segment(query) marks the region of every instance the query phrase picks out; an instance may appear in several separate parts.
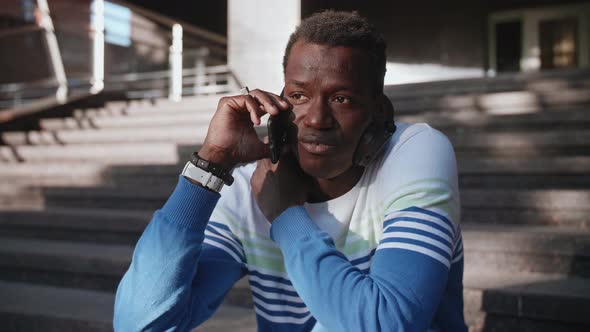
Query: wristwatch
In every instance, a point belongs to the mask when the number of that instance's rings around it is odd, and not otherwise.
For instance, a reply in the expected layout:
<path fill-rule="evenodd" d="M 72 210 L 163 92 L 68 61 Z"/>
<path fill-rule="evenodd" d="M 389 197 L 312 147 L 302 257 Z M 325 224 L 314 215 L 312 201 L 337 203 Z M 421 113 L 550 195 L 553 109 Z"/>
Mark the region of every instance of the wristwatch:
<path fill-rule="evenodd" d="M 226 170 L 220 165 L 201 158 L 197 152 L 193 152 L 190 159 L 190 162 L 197 167 L 211 173 L 215 176 L 223 180 L 224 184 L 230 186 L 234 180 L 231 174 L 231 170 Z"/>
<path fill-rule="evenodd" d="M 182 174 L 184 176 L 192 179 L 200 183 L 205 187 L 218 192 L 220 191 L 224 184 L 229 186 L 233 183 L 234 179 L 231 174 L 231 170 L 227 171 L 220 165 L 201 158 L 199 156 L 197 152 L 194 152 L 184 168 Z"/>
<path fill-rule="evenodd" d="M 217 177 L 211 173 L 196 166 L 190 161 L 186 163 L 186 164 L 181 174 L 186 177 L 196 181 L 200 183 L 205 187 L 216 192 L 220 192 L 224 184 L 224 182 L 221 178 Z"/>

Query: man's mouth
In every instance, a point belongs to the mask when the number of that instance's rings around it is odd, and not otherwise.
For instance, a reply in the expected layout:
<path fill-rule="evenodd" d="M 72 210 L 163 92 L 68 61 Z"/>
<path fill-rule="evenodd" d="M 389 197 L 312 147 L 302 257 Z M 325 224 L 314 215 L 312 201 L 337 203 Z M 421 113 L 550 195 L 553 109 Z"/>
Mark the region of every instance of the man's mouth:
<path fill-rule="evenodd" d="M 312 135 L 307 135 L 299 138 L 299 143 L 308 153 L 321 155 L 330 153 L 336 149 L 337 144 L 332 139 L 328 139 L 324 137 Z"/>

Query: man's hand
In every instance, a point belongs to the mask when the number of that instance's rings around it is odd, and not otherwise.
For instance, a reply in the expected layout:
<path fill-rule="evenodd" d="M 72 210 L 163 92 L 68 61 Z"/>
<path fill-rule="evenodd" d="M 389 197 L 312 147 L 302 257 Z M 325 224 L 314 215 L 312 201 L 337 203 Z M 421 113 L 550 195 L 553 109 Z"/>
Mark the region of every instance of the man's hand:
<path fill-rule="evenodd" d="M 308 189 L 310 186 L 310 178 L 301 170 L 297 161 L 290 153 L 283 153 L 280 160 L 277 164 L 272 164 L 269 158 L 258 160 L 256 169 L 251 178 L 252 192 L 257 202 L 260 209 L 267 219 L 271 223 L 285 210 L 290 207 L 304 204 L 307 199 Z"/>
<path fill-rule="evenodd" d="M 253 125 L 260 125 L 260 117 L 267 113 L 273 116 L 289 108 L 289 104 L 279 96 L 268 92 L 256 89 L 251 91 L 249 95 L 240 95 L 221 98 L 215 114 L 211 120 L 203 146 L 199 152 L 199 157 L 221 165 L 228 170 L 233 168 L 237 163 L 248 162 L 268 157 L 270 152 L 267 144 L 262 143 L 256 134 Z"/>

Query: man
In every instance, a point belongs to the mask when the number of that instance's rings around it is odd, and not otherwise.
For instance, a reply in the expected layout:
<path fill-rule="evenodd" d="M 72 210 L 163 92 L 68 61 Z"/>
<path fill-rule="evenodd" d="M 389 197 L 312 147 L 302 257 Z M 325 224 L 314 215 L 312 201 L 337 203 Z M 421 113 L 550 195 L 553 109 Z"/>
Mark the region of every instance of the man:
<path fill-rule="evenodd" d="M 327 11 L 304 20 L 290 39 L 284 57 L 285 87 L 283 97 L 259 89 L 243 95 L 222 98 L 210 125 L 207 136 L 195 162 L 199 167 L 188 164 L 175 191 L 161 210 L 157 211 L 138 243 L 129 269 L 120 283 L 116 298 L 114 326 L 119 331 L 154 330 L 189 330 L 211 316 L 233 284 L 243 276 L 248 275 L 260 331 L 466 331 L 463 317 L 462 282 L 463 266 L 456 167 L 452 146 L 442 134 L 424 124 L 398 124 L 392 137 L 392 107 L 383 93 L 383 79 L 385 71 L 385 43 L 372 26 L 357 14 Z M 270 163 L 268 146 L 259 140 L 253 128 L 263 114 L 277 115 L 287 111 L 291 116 L 290 142 L 277 165 Z M 233 169 L 234 184 L 216 193 L 217 186 L 204 173 L 232 182 L 225 171 Z"/>

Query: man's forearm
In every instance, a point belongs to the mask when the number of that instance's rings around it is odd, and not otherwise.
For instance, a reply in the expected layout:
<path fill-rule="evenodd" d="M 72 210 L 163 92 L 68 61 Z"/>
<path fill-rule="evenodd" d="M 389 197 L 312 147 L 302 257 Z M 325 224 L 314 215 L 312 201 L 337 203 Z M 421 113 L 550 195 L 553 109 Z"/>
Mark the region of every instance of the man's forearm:
<path fill-rule="evenodd" d="M 198 317 L 192 317 L 188 314 L 195 295 L 191 289 L 191 285 L 195 277 L 204 239 L 204 229 L 220 195 L 189 183 L 185 178 L 181 177 L 177 187 L 162 209 L 157 211 L 138 242 L 129 269 L 121 281 L 117 291 L 115 307 L 114 328 L 121 331 L 141 330 L 147 328 L 158 330 L 166 330 L 172 326 L 187 327 Z M 208 297 L 205 289 L 198 296 L 205 301 Z"/>
<path fill-rule="evenodd" d="M 400 331 L 417 331 L 426 329 L 432 318 L 434 307 L 421 301 L 422 296 L 430 299 L 437 304 L 446 280 L 446 270 L 440 263 L 431 264 L 428 259 L 409 257 L 416 262 L 415 266 L 403 266 L 399 263 L 404 262 L 408 253 L 399 251 L 383 252 L 378 259 L 373 258 L 371 270 L 376 269 L 378 273 L 365 274 L 352 265 L 344 255 L 335 248 L 330 236 L 315 225 L 303 207 L 295 207 L 287 210 L 272 223 L 271 236 L 279 245 L 284 256 L 286 268 L 293 285 L 315 318 L 329 330 Z M 406 276 L 407 272 L 414 269 L 420 270 L 432 276 L 436 284 L 427 291 L 421 288 L 424 293 L 416 296 L 414 287 L 422 287 Z"/>

